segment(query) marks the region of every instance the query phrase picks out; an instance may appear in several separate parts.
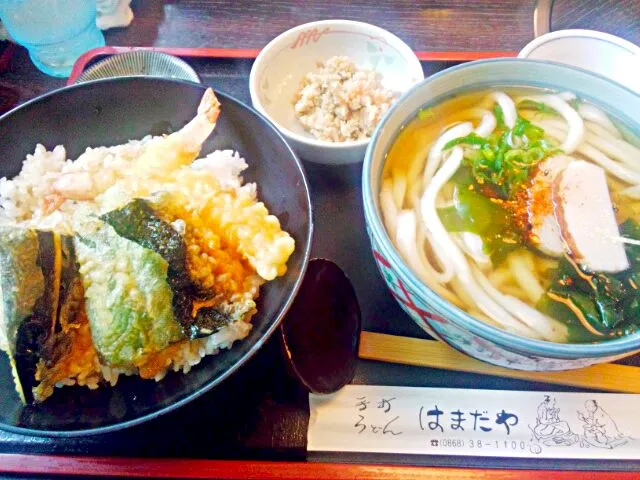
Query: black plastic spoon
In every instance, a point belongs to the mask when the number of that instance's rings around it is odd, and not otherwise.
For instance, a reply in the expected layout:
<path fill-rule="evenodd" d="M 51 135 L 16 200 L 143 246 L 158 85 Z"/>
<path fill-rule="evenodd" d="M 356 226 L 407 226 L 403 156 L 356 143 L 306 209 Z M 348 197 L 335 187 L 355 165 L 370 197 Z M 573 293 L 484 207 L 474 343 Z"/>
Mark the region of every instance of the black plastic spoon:
<path fill-rule="evenodd" d="M 351 282 L 340 268 L 334 263 L 325 259 L 313 259 L 309 263 L 304 279 L 295 300 L 283 322 L 280 330 L 282 344 L 291 372 L 309 392 L 325 394 L 334 392 L 351 381 L 354 375 L 358 356 L 359 337 L 361 324 L 361 313 L 357 298 Z"/>

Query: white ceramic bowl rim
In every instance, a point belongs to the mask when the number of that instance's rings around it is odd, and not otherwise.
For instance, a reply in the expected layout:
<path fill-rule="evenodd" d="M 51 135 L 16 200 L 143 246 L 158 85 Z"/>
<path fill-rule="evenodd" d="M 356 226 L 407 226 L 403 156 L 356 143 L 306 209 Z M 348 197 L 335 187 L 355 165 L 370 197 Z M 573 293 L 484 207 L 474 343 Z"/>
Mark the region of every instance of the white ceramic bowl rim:
<path fill-rule="evenodd" d="M 631 90 L 604 76 L 575 67 L 560 63 L 528 59 L 506 58 L 502 59 L 480 60 L 452 67 L 431 76 L 407 90 L 385 115 L 375 130 L 365 156 L 362 177 L 363 199 L 366 223 L 370 226 L 370 232 L 376 239 L 395 272 L 416 291 L 423 292 L 429 301 L 438 306 L 439 310 L 449 312 L 450 316 L 449 320 L 461 325 L 473 334 L 524 355 L 571 359 L 588 357 L 595 358 L 619 355 L 640 350 L 640 331 L 624 337 L 597 343 L 559 343 L 529 338 L 510 333 L 481 321 L 442 298 L 421 281 L 402 259 L 391 241 L 375 206 L 372 185 L 373 178 L 382 174 L 383 161 L 378 172 L 372 172 L 373 153 L 387 121 L 399 107 L 417 91 L 435 79 L 465 69 L 477 68 L 487 64 L 511 63 L 528 64 L 536 64 L 557 70 L 558 76 L 562 76 L 562 70 L 590 77 L 608 88 L 617 89 L 623 95 L 632 95 L 640 101 L 640 96 Z M 436 103 L 450 96 L 452 92 L 448 92 L 446 95 L 432 99 L 431 103 Z M 469 90 L 482 87 L 482 81 L 463 90 Z M 552 80 L 540 82 L 553 84 Z M 425 105 L 418 105 L 415 112 Z M 630 120 L 624 115 L 624 120 Z M 403 127 L 398 127 L 397 132 Z M 392 138 L 397 138 L 397 133 Z"/>
<path fill-rule="evenodd" d="M 518 58 L 526 58 L 536 49 L 541 45 L 559 38 L 589 38 L 602 40 L 614 44 L 627 50 L 630 52 L 640 56 L 640 47 L 631 42 L 617 36 L 603 32 L 585 29 L 565 29 L 547 33 L 536 38 L 527 44 L 518 54 Z M 601 72 L 593 70 L 596 74 Z"/>
<path fill-rule="evenodd" d="M 324 148 L 335 149 L 363 146 L 370 142 L 371 138 L 356 141 L 332 142 L 320 140 L 296 133 L 276 122 L 273 119 L 263 106 L 258 95 L 258 73 L 270 50 L 287 38 L 293 36 L 303 30 L 313 27 L 328 26 L 363 27 L 378 34 L 390 43 L 404 58 L 414 59 L 422 72 L 422 67 L 414 52 L 407 44 L 394 34 L 378 26 L 362 22 L 339 19 L 328 19 L 299 25 L 282 33 L 270 41 L 259 53 L 251 69 L 249 81 L 250 95 L 255 108 L 277 126 L 280 131 L 287 136 L 299 142 Z"/>
<path fill-rule="evenodd" d="M 530 58 L 534 60 L 553 61 L 588 70 L 588 71 L 605 76 L 640 94 L 640 79 L 638 75 L 640 71 L 640 46 L 617 36 L 599 31 L 582 29 L 568 29 L 547 33 L 533 40 L 519 52 L 518 58 Z M 595 40 L 607 50 L 587 57 L 580 55 L 589 51 Z M 575 56 L 581 57 L 577 63 L 571 59 Z M 619 67 L 612 67 L 612 60 Z"/>

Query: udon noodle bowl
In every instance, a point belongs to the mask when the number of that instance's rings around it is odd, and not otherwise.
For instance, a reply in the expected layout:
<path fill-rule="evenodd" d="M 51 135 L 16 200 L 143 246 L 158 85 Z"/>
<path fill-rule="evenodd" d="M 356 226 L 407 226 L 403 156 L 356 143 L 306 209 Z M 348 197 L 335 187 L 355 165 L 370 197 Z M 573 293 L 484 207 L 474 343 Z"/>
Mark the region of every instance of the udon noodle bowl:
<path fill-rule="evenodd" d="M 640 147 L 627 128 L 595 106 L 569 92 L 552 92 L 528 88 L 465 92 L 420 112 L 398 135 L 387 156 L 380 193 L 380 203 L 386 230 L 404 260 L 429 288 L 446 300 L 484 322 L 522 336 L 555 342 L 574 343 L 604 341 L 637 331 L 640 322 Z"/>

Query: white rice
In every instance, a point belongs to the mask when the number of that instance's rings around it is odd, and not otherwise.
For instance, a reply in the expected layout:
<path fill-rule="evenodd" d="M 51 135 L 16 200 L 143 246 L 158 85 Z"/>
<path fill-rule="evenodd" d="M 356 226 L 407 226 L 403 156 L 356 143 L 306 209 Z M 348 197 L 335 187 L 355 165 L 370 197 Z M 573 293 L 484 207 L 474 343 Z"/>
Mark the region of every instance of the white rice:
<path fill-rule="evenodd" d="M 54 194 L 53 185 L 63 174 L 75 172 L 89 172 L 98 185 L 104 184 L 105 180 L 114 180 L 122 177 L 122 172 L 126 172 L 133 160 L 141 154 L 145 144 L 151 137 L 140 140 L 132 140 L 126 144 L 109 147 L 89 148 L 74 161 L 67 158 L 64 146 L 59 145 L 49 152 L 41 143 L 37 145 L 33 154 L 27 156 L 19 175 L 10 180 L 4 178 L 0 179 L 0 222 L 22 223 L 35 228 L 54 229 L 70 231 L 71 220 L 76 207 L 75 202 L 66 202 L 59 210 L 48 216 L 43 213 L 43 199 Z"/>

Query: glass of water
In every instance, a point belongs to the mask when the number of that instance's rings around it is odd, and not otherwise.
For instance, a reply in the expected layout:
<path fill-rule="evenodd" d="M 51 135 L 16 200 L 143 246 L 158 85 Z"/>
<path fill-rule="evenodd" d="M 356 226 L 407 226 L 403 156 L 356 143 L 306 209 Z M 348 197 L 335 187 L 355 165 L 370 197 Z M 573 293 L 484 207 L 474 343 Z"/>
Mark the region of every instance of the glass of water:
<path fill-rule="evenodd" d="M 104 46 L 105 42 L 102 32 L 96 27 L 96 0 L 0 0 L 0 19 L 11 37 L 18 43 L 27 48 L 34 64 L 43 72 L 49 75 L 60 77 L 68 77 L 77 58 L 85 52 L 93 48 Z"/>

